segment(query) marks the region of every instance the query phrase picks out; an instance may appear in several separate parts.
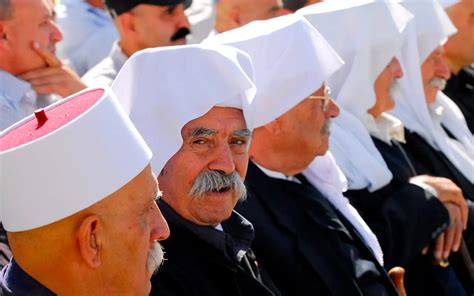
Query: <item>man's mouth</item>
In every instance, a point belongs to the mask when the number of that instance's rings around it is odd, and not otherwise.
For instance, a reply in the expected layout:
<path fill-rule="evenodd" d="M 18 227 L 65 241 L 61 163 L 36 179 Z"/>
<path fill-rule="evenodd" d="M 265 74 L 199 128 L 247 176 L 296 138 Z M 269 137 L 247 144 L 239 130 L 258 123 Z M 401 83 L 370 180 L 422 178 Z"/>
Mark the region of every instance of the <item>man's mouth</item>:
<path fill-rule="evenodd" d="M 211 192 L 214 193 L 225 193 L 230 191 L 231 189 L 231 187 L 229 186 L 226 187 L 213 189 Z"/>

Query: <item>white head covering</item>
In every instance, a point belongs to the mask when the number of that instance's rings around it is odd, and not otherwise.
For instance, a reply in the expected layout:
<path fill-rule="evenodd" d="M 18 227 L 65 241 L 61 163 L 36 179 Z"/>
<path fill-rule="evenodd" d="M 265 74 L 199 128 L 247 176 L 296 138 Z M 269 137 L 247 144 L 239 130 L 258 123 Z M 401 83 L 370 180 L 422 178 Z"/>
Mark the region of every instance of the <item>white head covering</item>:
<path fill-rule="evenodd" d="M 188 45 L 186 46 L 164 47 L 157 49 L 149 49 L 138 52 L 131 57 L 120 71 L 112 87 L 118 98 L 134 123 L 154 153 L 152 164 L 153 171 L 158 174 L 166 163 L 179 149 L 183 143 L 181 133 L 183 126 L 190 121 L 202 116 L 215 106 L 240 108 L 245 111 L 254 97 L 256 89 L 252 81 L 253 77 L 253 68 L 250 58 L 243 52 L 231 47 L 222 45 L 209 46 L 201 45 Z M 252 129 L 252 119 L 246 115 L 247 128 Z"/>
<path fill-rule="evenodd" d="M 323 156 L 317 157 L 303 173 L 309 182 L 319 189 L 320 191 L 328 200 L 332 204 L 349 220 L 366 242 L 373 252 L 378 262 L 382 265 L 384 264 L 383 257 L 383 252 L 377 238 L 370 228 L 363 219 L 355 208 L 350 204 L 348 199 L 343 194 L 347 189 L 347 180 L 343 173 L 337 165 L 330 151 L 329 151 Z"/>
<path fill-rule="evenodd" d="M 39 125 L 34 115 L 28 117 L 0 133 L 0 216 L 6 230 L 12 232 L 31 230 L 63 219 L 96 203 L 118 190 L 139 174 L 150 162 L 152 153 L 115 98 L 110 89 L 89 89 L 74 95 L 46 108 L 45 112 L 49 120 Z"/>
<path fill-rule="evenodd" d="M 401 3 L 415 15 L 416 27 L 411 28 L 404 46 L 400 55 L 400 61 L 405 73 L 404 77 L 399 80 L 398 87 L 394 89 L 393 93 L 396 104 L 395 108 L 391 113 L 400 119 L 409 130 L 415 132 L 425 139 L 429 145 L 443 153 L 450 161 L 469 181 L 474 183 L 474 151 L 468 139 L 470 134 L 466 128 L 458 129 L 454 134 L 460 141 L 451 140 L 443 129 L 439 118 L 434 116 L 427 105 L 422 82 L 421 65 L 432 52 L 446 41 L 449 36 L 456 32 L 455 28 L 441 6 L 436 1 L 426 1 L 408 0 Z M 437 97 L 437 104 L 443 104 L 446 108 L 451 105 L 446 97 L 439 93 Z M 456 114 L 456 110 L 450 107 L 449 113 Z M 457 125 L 464 125 L 462 121 L 458 121 Z M 450 116 L 451 120 L 455 118 Z M 436 107 L 436 103 L 432 108 Z"/>
<path fill-rule="evenodd" d="M 216 43 L 230 45 L 243 50 L 251 56 L 255 69 L 255 81 L 257 88 L 257 94 L 251 106 L 252 117 L 255 121 L 254 127 L 260 127 L 274 120 L 288 111 L 319 88 L 328 77 L 341 67 L 343 62 L 326 41 L 303 17 L 293 14 L 262 21 L 254 21 L 242 27 L 216 35 L 205 40 L 204 43 Z"/>
<path fill-rule="evenodd" d="M 371 191 L 377 190 L 390 182 L 392 175 L 385 162 L 370 137 L 369 133 L 361 120 L 367 112 L 375 103 L 374 81 L 396 54 L 402 43 L 402 32 L 413 16 L 396 3 L 380 1 L 358 0 L 360 1 L 332 1 L 320 3 L 301 9 L 296 12 L 307 18 L 321 33 L 341 56 L 346 63 L 329 81 L 333 96 L 341 107 L 340 115 L 335 119 L 331 130 L 330 149 L 348 180 L 349 189 L 358 189 L 367 188 Z"/>
<path fill-rule="evenodd" d="M 460 2 L 460 0 L 438 0 L 439 4 L 440 3 L 442 7 L 446 9 L 447 8 L 456 4 Z"/>

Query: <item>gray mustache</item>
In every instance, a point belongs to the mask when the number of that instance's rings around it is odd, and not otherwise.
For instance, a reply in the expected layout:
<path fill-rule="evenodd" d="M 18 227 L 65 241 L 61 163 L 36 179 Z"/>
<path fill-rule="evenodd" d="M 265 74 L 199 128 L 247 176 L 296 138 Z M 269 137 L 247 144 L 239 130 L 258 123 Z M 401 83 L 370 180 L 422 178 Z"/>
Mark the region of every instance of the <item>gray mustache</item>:
<path fill-rule="evenodd" d="M 191 189 L 188 195 L 191 197 L 201 197 L 205 194 L 214 191 L 219 191 L 228 188 L 232 191 L 238 196 L 239 200 L 245 200 L 247 195 L 247 191 L 245 186 L 239 174 L 235 171 L 228 175 L 220 171 L 207 170 L 199 174 L 195 180 Z"/>
<path fill-rule="evenodd" d="M 321 134 L 324 135 L 329 135 L 330 133 L 331 124 L 331 120 L 329 119 L 327 119 L 324 124 L 321 130 Z"/>
<path fill-rule="evenodd" d="M 436 77 L 429 81 L 430 86 L 437 88 L 440 90 L 444 90 L 447 84 L 447 81 L 445 79 Z"/>

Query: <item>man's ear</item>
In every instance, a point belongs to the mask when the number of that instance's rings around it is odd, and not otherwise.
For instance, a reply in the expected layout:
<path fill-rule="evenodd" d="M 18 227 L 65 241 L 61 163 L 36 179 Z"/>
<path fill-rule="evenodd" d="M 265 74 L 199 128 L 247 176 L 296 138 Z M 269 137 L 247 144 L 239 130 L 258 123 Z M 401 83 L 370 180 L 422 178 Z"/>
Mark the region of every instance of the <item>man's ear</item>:
<path fill-rule="evenodd" d="M 120 29 L 122 30 L 123 34 L 128 35 L 131 33 L 135 33 L 136 31 L 135 20 L 135 16 L 130 12 L 125 12 L 116 18 L 116 22 L 117 22 Z"/>
<path fill-rule="evenodd" d="M 102 263 L 101 254 L 102 256 L 102 249 L 105 237 L 104 236 L 103 229 L 101 225 L 101 221 L 97 215 L 90 215 L 83 219 L 81 223 L 77 232 L 77 239 L 80 253 L 84 261 L 92 268 L 98 268 Z"/>
<path fill-rule="evenodd" d="M 0 49 L 6 49 L 8 46 L 8 42 L 6 30 L 6 25 L 4 21 L 0 21 Z"/>

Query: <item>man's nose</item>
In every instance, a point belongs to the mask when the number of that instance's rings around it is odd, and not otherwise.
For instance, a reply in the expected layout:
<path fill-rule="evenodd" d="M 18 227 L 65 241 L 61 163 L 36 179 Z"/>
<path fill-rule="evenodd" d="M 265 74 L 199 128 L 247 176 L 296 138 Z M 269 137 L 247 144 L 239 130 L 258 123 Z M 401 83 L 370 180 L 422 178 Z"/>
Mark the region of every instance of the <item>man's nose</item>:
<path fill-rule="evenodd" d="M 325 114 L 326 118 L 334 118 L 338 116 L 340 112 L 340 109 L 337 103 L 332 99 L 330 99 L 327 110 L 326 110 Z"/>
<path fill-rule="evenodd" d="M 390 65 L 393 75 L 394 78 L 397 79 L 402 78 L 404 74 L 402 68 L 398 59 L 397 58 L 393 58 Z"/>
<path fill-rule="evenodd" d="M 221 171 L 225 173 L 226 175 L 231 174 L 234 170 L 235 172 L 235 165 L 233 156 L 230 148 L 228 144 L 223 144 L 218 150 L 214 159 L 210 162 L 208 166 L 209 170 Z"/>
<path fill-rule="evenodd" d="M 167 222 L 163 216 L 157 204 L 153 206 L 157 208 L 153 211 L 152 224 L 153 226 L 150 237 L 150 241 L 159 241 L 164 240 L 168 238 L 170 234 L 170 231 Z"/>
<path fill-rule="evenodd" d="M 54 43 L 56 43 L 62 40 L 63 38 L 62 32 L 60 30 L 57 24 L 53 22 L 52 27 L 50 38 Z"/>
<path fill-rule="evenodd" d="M 185 11 L 184 6 L 185 5 L 181 4 L 177 7 L 176 6 L 177 11 L 176 12 L 176 27 L 179 28 L 186 28 L 190 29 L 191 26 L 189 21 L 184 11 Z"/>
<path fill-rule="evenodd" d="M 442 57 L 438 57 L 436 60 L 435 69 L 435 76 L 438 77 L 442 78 L 446 80 L 447 80 L 451 77 L 451 73 L 449 68 L 447 64 L 443 58 Z"/>

